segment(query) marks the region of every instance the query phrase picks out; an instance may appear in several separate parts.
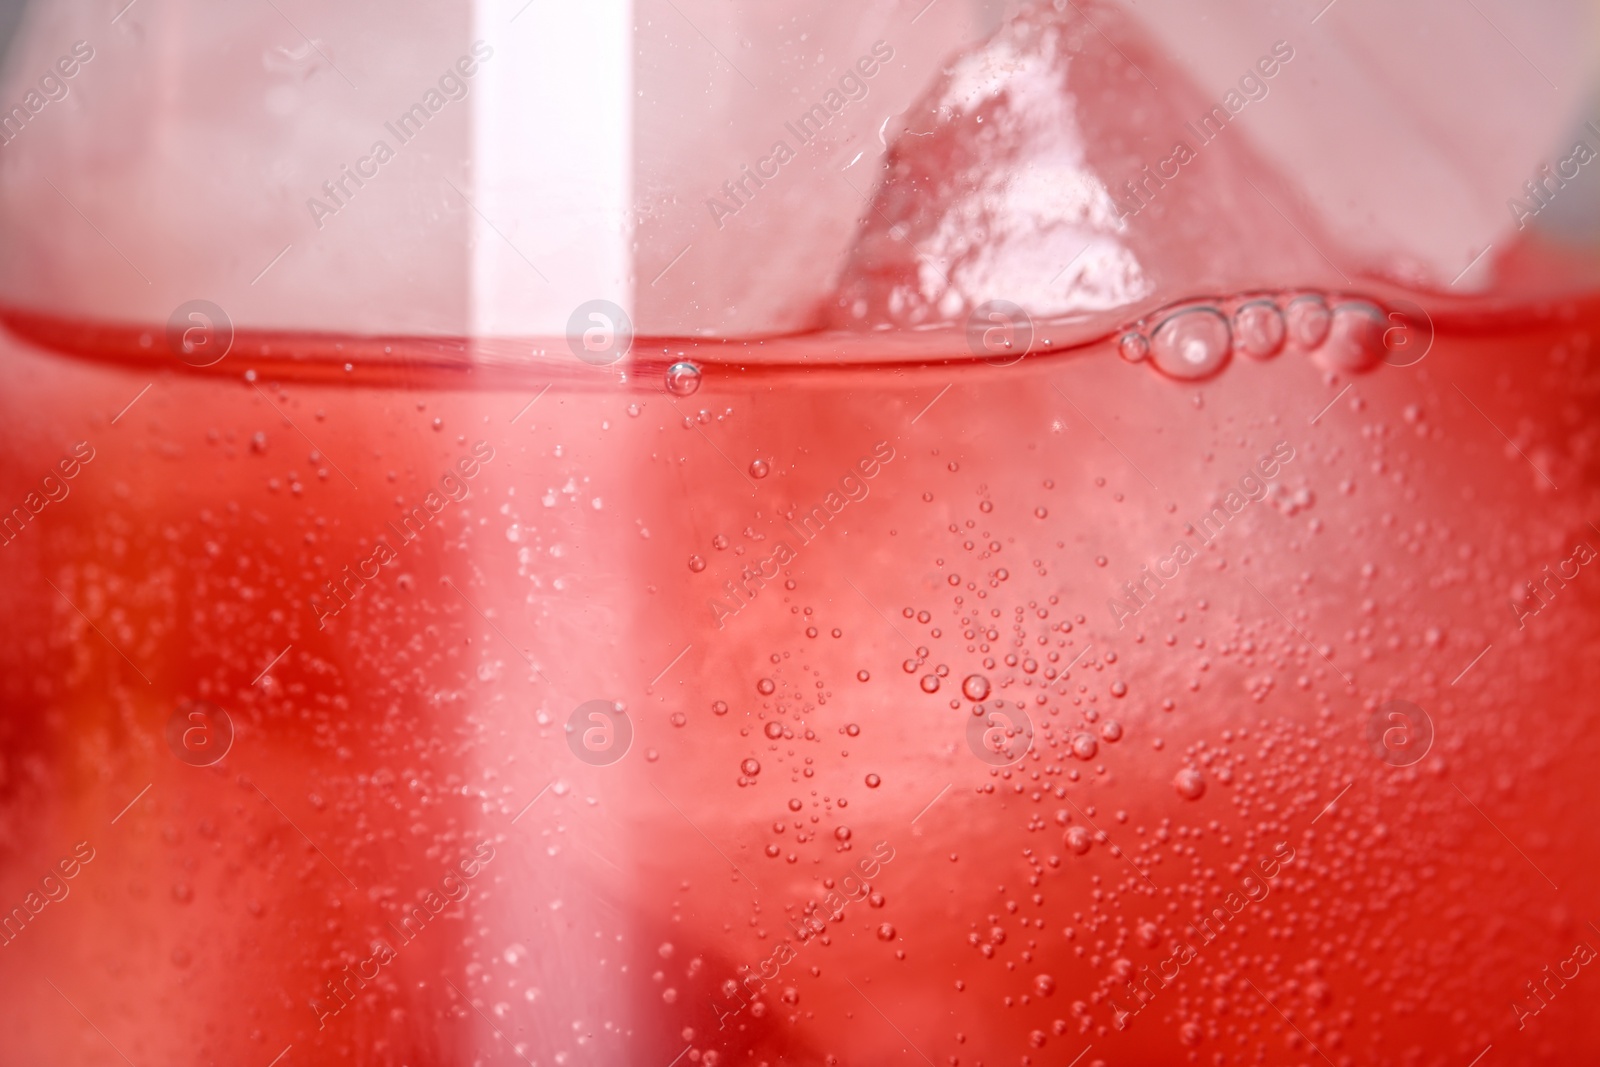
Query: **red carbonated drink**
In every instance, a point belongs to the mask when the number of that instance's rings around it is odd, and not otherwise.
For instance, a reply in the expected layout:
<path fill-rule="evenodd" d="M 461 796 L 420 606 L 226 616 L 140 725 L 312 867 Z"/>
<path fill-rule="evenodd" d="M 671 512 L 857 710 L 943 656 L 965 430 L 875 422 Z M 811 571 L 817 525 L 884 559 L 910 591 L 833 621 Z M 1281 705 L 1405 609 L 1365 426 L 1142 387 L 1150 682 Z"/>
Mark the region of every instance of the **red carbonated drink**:
<path fill-rule="evenodd" d="M 892 88 L 957 5 L 902 11 L 831 75 L 807 138 L 726 185 L 704 230 L 661 238 L 669 195 L 639 215 L 638 240 L 670 248 L 634 282 L 634 317 L 596 292 L 550 329 L 441 328 L 506 296 L 470 232 L 559 287 L 559 257 L 499 217 L 488 145 L 481 174 L 437 181 L 440 140 L 518 64 L 508 8 L 425 132 L 260 269 L 230 250 L 217 292 L 141 311 L 208 251 L 204 227 L 172 229 L 184 254 L 126 238 L 155 214 L 32 162 L 128 146 L 79 138 L 68 106 L 40 112 L 0 164 L 0 217 L 38 267 L 0 246 L 0 604 L 0 1065 L 789 1065 L 1572 1065 L 1600 1054 L 1596 692 L 1600 633 L 1600 300 L 1590 261 L 1530 235 L 1450 260 L 1397 221 L 1297 194 L 1282 164 L 1225 126 L 1270 120 L 1330 45 L 1307 29 L 1263 40 L 1226 93 L 1206 93 L 1117 8 L 1086 2 L 971 15 L 982 29 Z M 418 99 L 405 64 L 360 63 L 318 35 L 264 55 L 272 114 L 360 81 L 367 99 Z M 803 209 L 844 175 L 851 221 L 819 282 Z M 71 85 L 92 116 L 98 71 L 135 69 L 147 16 L 136 7 Z M 26 226 L 31 213 L 119 218 L 96 245 L 54 244 Z M 396 202 L 424 205 L 417 228 L 377 226 Z M 443 8 L 428 36 L 464 33 Z"/>
<path fill-rule="evenodd" d="M 235 351 L 232 373 L 183 373 L 8 341 L 8 526 L 6 987 L 15 1062 L 254 1062 L 514 1062 L 1071 1062 L 1460 1062 L 1491 1045 L 1511 1062 L 1573 1062 L 1597 1046 L 1585 989 L 1595 877 L 1588 687 L 1597 603 L 1586 581 L 1598 536 L 1588 522 L 1593 305 L 1567 304 L 1545 316 L 1438 330 L 1423 361 L 1333 374 L 1294 342 L 1194 383 L 1124 359 L 1121 338 L 1007 366 L 941 361 L 895 367 L 740 365 L 684 343 L 618 380 L 477 381 L 454 371 L 311 374 Z M 1214 307 L 1232 323 L 1299 297 L 1255 293 Z M 1361 304 L 1333 297 L 1335 322 Z"/>

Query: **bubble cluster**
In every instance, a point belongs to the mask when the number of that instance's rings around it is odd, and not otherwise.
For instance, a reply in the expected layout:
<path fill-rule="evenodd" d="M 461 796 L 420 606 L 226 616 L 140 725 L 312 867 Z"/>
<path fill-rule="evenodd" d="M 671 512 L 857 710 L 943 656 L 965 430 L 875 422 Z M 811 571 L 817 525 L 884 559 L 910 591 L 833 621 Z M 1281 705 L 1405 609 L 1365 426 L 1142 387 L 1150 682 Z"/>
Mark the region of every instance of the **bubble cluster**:
<path fill-rule="evenodd" d="M 1304 293 L 1277 296 L 1254 295 L 1165 309 L 1154 313 L 1123 332 L 1116 342 L 1120 356 L 1128 362 L 1149 362 L 1165 376 L 1182 381 L 1204 380 L 1218 373 L 1235 353 L 1256 361 L 1270 360 L 1288 349 L 1306 353 L 1329 371 L 1356 373 L 1369 370 L 1384 360 L 1403 366 L 1407 361 L 1388 359 L 1390 345 L 1425 351 L 1432 327 L 1421 310 L 1388 311 L 1368 299 L 1340 298 L 1331 303 L 1322 294 Z M 1391 320 L 1424 329 L 1429 336 L 1420 341 L 1391 326 Z"/>

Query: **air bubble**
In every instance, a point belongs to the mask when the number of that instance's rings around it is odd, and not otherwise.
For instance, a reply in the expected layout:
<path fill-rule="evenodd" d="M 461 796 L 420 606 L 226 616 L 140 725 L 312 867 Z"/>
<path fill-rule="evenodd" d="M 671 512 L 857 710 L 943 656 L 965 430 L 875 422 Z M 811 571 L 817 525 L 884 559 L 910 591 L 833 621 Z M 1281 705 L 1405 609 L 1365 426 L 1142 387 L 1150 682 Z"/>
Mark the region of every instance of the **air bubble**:
<path fill-rule="evenodd" d="M 688 560 L 688 566 L 691 571 L 697 573 L 704 571 L 706 567 L 706 562 L 700 555 L 691 555 Z"/>
<path fill-rule="evenodd" d="M 1272 302 L 1267 300 L 1256 300 L 1244 304 L 1235 311 L 1233 322 L 1234 346 L 1241 354 L 1256 360 L 1270 359 L 1281 351 L 1285 338 L 1286 328 L 1282 314 Z"/>
<path fill-rule="evenodd" d="M 782 737 L 784 731 L 781 724 L 774 721 L 770 721 L 765 725 L 764 730 L 765 735 L 770 739 L 776 740 Z"/>
<path fill-rule="evenodd" d="M 876 774 L 867 774 L 864 780 L 868 788 L 878 788 L 881 783 L 881 777 Z"/>
<path fill-rule="evenodd" d="M 665 376 L 665 384 L 668 391 L 677 396 L 686 397 L 694 394 L 700 386 L 702 377 L 701 369 L 694 363 L 687 361 L 681 361 L 669 366 Z"/>
<path fill-rule="evenodd" d="M 1330 314 L 1323 297 L 1312 295 L 1298 297 L 1291 302 L 1285 314 L 1288 338 L 1296 345 L 1305 350 L 1314 349 L 1326 339 L 1330 324 Z"/>
<path fill-rule="evenodd" d="M 775 682 L 769 678 L 761 678 L 757 684 L 757 689 L 760 694 L 765 695 L 771 695 L 775 690 Z"/>
<path fill-rule="evenodd" d="M 758 458 L 752 461 L 749 467 L 749 472 L 752 477 L 758 479 L 764 479 L 770 472 L 770 465 L 766 460 Z"/>
<path fill-rule="evenodd" d="M 1098 742 L 1094 735 L 1083 731 L 1073 736 L 1070 744 L 1073 756 L 1086 761 L 1094 758 L 1098 749 Z"/>
<path fill-rule="evenodd" d="M 740 768 L 741 773 L 747 777 L 754 777 L 760 773 L 761 767 L 760 762 L 753 758 L 748 758 L 741 762 Z"/>
<path fill-rule="evenodd" d="M 1173 781 L 1174 787 L 1180 796 L 1188 800 L 1197 800 L 1202 797 L 1206 789 L 1206 782 L 1199 769 L 1187 767 L 1179 771 Z"/>
<path fill-rule="evenodd" d="M 1063 838 L 1064 846 L 1074 854 L 1079 855 L 1087 854 L 1092 845 L 1092 834 L 1087 828 L 1079 826 L 1073 826 L 1066 831 Z"/>
<path fill-rule="evenodd" d="M 1152 335 L 1151 350 L 1155 366 L 1168 376 L 1183 380 L 1196 380 L 1211 376 L 1222 368 L 1230 354 L 1231 334 L 1227 321 L 1216 309 L 1206 307 L 1188 309 L 1173 315 L 1160 324 Z"/>
<path fill-rule="evenodd" d="M 964 679 L 962 685 L 962 693 L 971 701 L 981 701 L 985 699 L 991 690 L 990 681 L 982 674 L 971 674 Z"/>
<path fill-rule="evenodd" d="M 894 940 L 897 932 L 895 928 L 892 924 L 884 923 L 878 928 L 877 935 L 880 940 L 888 942 Z"/>
<path fill-rule="evenodd" d="M 1144 360 L 1148 357 L 1150 350 L 1149 341 L 1141 334 L 1130 331 L 1122 336 L 1119 342 L 1119 353 L 1124 360 L 1130 362 L 1139 362 Z"/>
<path fill-rule="evenodd" d="M 1330 371 L 1359 372 L 1373 368 L 1385 355 L 1384 337 L 1386 326 L 1385 314 L 1375 305 L 1365 301 L 1345 301 L 1333 308 L 1327 339 L 1315 354 L 1316 361 Z"/>

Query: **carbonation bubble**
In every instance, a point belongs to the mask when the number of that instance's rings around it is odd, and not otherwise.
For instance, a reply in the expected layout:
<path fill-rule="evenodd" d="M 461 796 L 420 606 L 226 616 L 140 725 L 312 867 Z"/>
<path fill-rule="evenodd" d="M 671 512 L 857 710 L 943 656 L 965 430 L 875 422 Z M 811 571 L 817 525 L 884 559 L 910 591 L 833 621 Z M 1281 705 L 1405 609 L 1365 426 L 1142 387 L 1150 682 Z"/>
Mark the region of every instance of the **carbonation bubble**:
<path fill-rule="evenodd" d="M 1071 749 L 1074 756 L 1082 760 L 1090 760 L 1096 755 L 1098 748 L 1098 741 L 1091 733 L 1083 732 L 1073 736 L 1071 740 Z"/>
<path fill-rule="evenodd" d="M 1065 847 L 1074 854 L 1082 855 L 1088 852 L 1092 845 L 1092 834 L 1086 827 L 1074 826 L 1066 831 L 1063 838 Z"/>
<path fill-rule="evenodd" d="M 987 697 L 991 689 L 989 681 L 983 674 L 973 674 L 966 677 L 962 684 L 962 693 L 971 701 L 982 701 Z"/>
<path fill-rule="evenodd" d="M 761 678 L 757 684 L 758 692 L 763 695 L 771 695 L 775 690 L 775 682 L 769 678 Z"/>
<path fill-rule="evenodd" d="M 1270 300 L 1256 300 L 1243 304 L 1234 313 L 1233 330 L 1235 348 L 1242 354 L 1256 360 L 1266 360 L 1276 355 L 1282 350 L 1286 329 L 1283 317 L 1277 307 Z"/>
<path fill-rule="evenodd" d="M 884 923 L 878 928 L 877 935 L 880 940 L 886 941 L 893 941 L 896 936 L 896 929 L 892 924 Z"/>
<path fill-rule="evenodd" d="M 665 381 L 667 390 L 677 396 L 686 397 L 694 394 L 700 386 L 702 376 L 700 368 L 694 363 L 687 361 L 680 361 L 670 366 L 666 372 Z"/>
<path fill-rule="evenodd" d="M 857 680 L 864 683 L 870 681 L 870 672 L 864 669 L 857 672 Z"/>
<path fill-rule="evenodd" d="M 728 706 L 725 701 L 718 700 L 713 702 L 712 707 L 714 714 L 719 715 L 725 715 L 728 710 Z"/>
<path fill-rule="evenodd" d="M 691 555 L 688 560 L 688 566 L 691 571 L 697 573 L 704 571 L 706 567 L 706 562 L 700 555 Z"/>
<path fill-rule="evenodd" d="M 1364 301 L 1345 301 L 1337 305 L 1332 312 L 1328 336 L 1325 342 L 1315 353 L 1315 361 L 1330 371 L 1359 372 L 1373 368 L 1385 355 L 1384 338 L 1386 323 L 1383 311 L 1374 304 Z"/>
<path fill-rule="evenodd" d="M 869 774 L 865 776 L 865 784 L 870 788 L 877 788 L 881 783 L 881 779 L 879 775 L 875 774 Z"/>
<path fill-rule="evenodd" d="M 1151 350 L 1155 366 L 1168 376 L 1182 380 L 1195 380 L 1208 377 L 1220 370 L 1230 356 L 1231 332 L 1225 318 L 1214 308 L 1192 308 L 1174 314 L 1161 323 L 1152 334 Z"/>
<path fill-rule="evenodd" d="M 1149 343 L 1143 335 L 1137 332 L 1131 331 L 1122 336 L 1119 342 L 1119 353 L 1124 360 L 1132 363 L 1142 361 L 1148 357 L 1150 349 Z"/>
<path fill-rule="evenodd" d="M 1302 349 L 1314 349 L 1324 341 L 1328 333 L 1330 322 L 1330 314 L 1322 296 L 1308 295 L 1295 298 L 1289 305 L 1285 315 L 1288 339 Z"/>
<path fill-rule="evenodd" d="M 791 798 L 788 802 L 788 806 L 791 811 L 798 812 L 803 809 L 803 802 L 797 798 Z"/>
<path fill-rule="evenodd" d="M 766 460 L 758 458 L 752 461 L 749 468 L 749 472 L 752 477 L 758 479 L 765 478 L 770 472 L 770 465 Z"/>
<path fill-rule="evenodd" d="M 1174 786 L 1179 795 L 1185 799 L 1192 800 L 1198 800 L 1204 793 L 1206 789 L 1206 781 L 1198 769 L 1190 767 L 1185 767 L 1176 774 L 1173 781 Z"/>
<path fill-rule="evenodd" d="M 930 694 L 937 692 L 940 686 L 940 680 L 937 675 L 929 674 L 922 677 L 920 681 L 920 686 L 923 691 Z"/>
<path fill-rule="evenodd" d="M 849 827 L 842 825 L 836 828 L 834 832 L 835 838 L 842 842 L 850 840 L 852 836 L 852 832 Z"/>
<path fill-rule="evenodd" d="M 765 735 L 770 739 L 777 739 L 782 737 L 783 733 L 783 729 L 782 725 L 774 721 L 766 724 L 764 728 Z"/>
<path fill-rule="evenodd" d="M 741 762 L 740 768 L 741 772 L 747 777 L 753 777 L 759 774 L 761 769 L 760 762 L 753 758 L 748 758 Z"/>
<path fill-rule="evenodd" d="M 1054 978 L 1047 974 L 1041 974 L 1036 976 L 1033 984 L 1038 995 L 1043 996 L 1048 996 L 1054 993 L 1056 986 Z"/>

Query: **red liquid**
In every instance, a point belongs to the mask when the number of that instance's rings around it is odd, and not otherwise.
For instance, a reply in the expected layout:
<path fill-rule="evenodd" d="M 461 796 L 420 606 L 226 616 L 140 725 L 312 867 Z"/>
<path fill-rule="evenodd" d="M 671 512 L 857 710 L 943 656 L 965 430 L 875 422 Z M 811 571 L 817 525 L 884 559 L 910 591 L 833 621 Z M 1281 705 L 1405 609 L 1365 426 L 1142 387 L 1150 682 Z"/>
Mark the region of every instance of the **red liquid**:
<path fill-rule="evenodd" d="M 373 372 L 368 349 L 348 376 L 234 354 L 204 374 L 159 359 L 89 362 L 6 341 L 4 507 L 19 506 L 81 441 L 94 455 L 6 546 L 0 906 L 28 913 L 0 952 L 8 1063 L 272 1063 L 305 1064 L 1408 1063 L 1585 1063 L 1600 1051 L 1590 947 L 1598 944 L 1593 705 L 1600 579 L 1574 548 L 1597 545 L 1593 306 L 1550 320 L 1440 335 L 1423 363 L 1333 379 L 1298 351 L 1183 384 L 1119 359 L 1111 343 L 1010 365 L 744 366 L 710 357 L 692 397 L 664 392 L 661 370 L 515 377 L 447 369 Z M 1014 766 L 992 767 L 969 749 L 967 680 L 987 711 L 1027 709 L 1033 746 Z M 593 699 L 624 703 L 633 744 L 610 766 L 579 760 L 563 724 Z M 1368 722 L 1396 698 L 1425 710 L 1435 734 L 1426 756 L 1407 766 L 1409 735 L 1374 749 Z M 219 719 L 170 721 L 197 700 L 227 712 L 232 747 L 207 767 Z M 1264 499 L 1246 478 L 1278 447 Z M 811 904 L 830 920 L 814 938 L 797 933 Z M 1205 539 L 1184 530 L 1221 503 Z M 766 967 L 760 992 L 729 985 Z"/>

